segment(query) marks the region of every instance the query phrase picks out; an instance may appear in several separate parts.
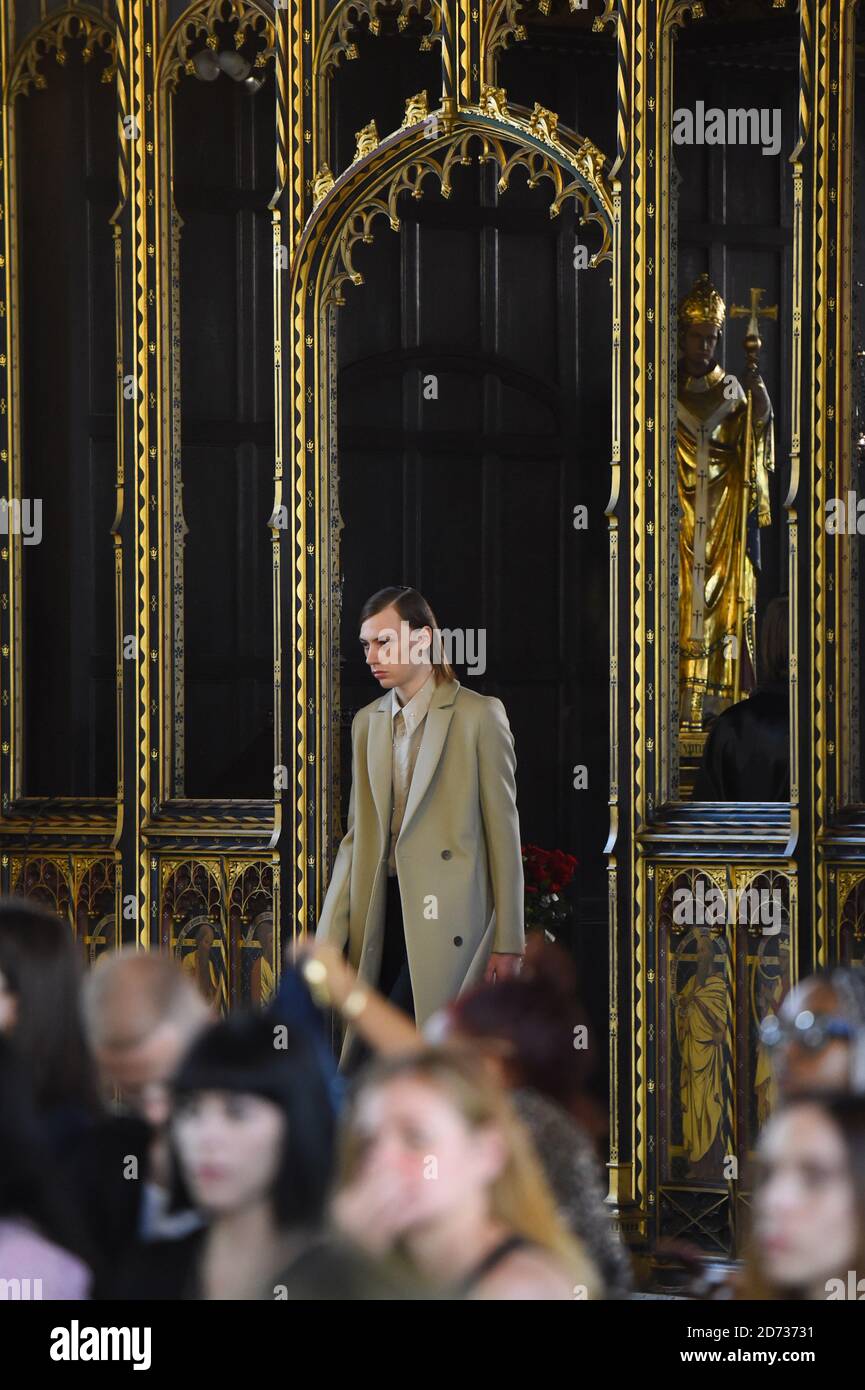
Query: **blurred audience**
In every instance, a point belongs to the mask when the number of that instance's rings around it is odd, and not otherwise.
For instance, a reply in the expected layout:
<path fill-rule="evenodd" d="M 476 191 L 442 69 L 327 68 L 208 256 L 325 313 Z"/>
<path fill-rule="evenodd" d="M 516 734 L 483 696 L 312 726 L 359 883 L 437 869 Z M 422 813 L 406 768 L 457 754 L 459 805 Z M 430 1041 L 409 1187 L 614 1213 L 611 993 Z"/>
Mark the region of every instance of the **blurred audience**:
<path fill-rule="evenodd" d="M 112 1267 L 127 1239 L 134 1235 L 134 1216 L 138 1199 L 138 1183 L 127 1180 L 140 1137 L 137 1125 L 134 1131 L 118 1126 L 100 1103 L 96 1076 L 81 1017 L 81 960 L 69 925 L 37 903 L 11 897 L 0 903 L 0 1030 L 12 1039 L 25 1062 L 41 1136 L 49 1160 L 55 1159 L 62 1203 L 74 1212 L 92 1256 L 95 1291 L 108 1291 Z"/>
<path fill-rule="evenodd" d="M 51 1148 L 66 1152 L 91 1125 L 100 1110 L 92 1063 L 80 1016 L 81 963 L 69 925 L 35 902 L 11 897 L 0 902 L 0 1032 L 14 1038 L 19 1052 L 26 1058 L 43 1129 Z"/>
<path fill-rule="evenodd" d="M 0 1035 L 0 1277 L 4 1290 L 13 1289 L 11 1297 L 80 1300 L 88 1297 L 93 1279 L 84 1257 L 87 1242 L 56 1173 L 56 1165 L 48 1149 L 36 1109 L 26 1061 L 10 1040 Z"/>
<path fill-rule="evenodd" d="M 193 1039 L 214 1017 L 193 979 L 173 957 L 128 948 L 101 958 L 87 977 L 84 990 L 84 1011 L 88 1035 L 104 1088 L 110 1094 L 115 1087 L 122 1093 L 123 1103 L 158 1133 L 164 1129 L 170 1115 L 170 1078 Z"/>
<path fill-rule="evenodd" d="M 425 1280 L 432 1290 L 456 1298 L 492 1300 L 567 1300 L 598 1296 L 601 1282 L 587 1254 L 563 1226 L 527 1135 L 481 1058 L 464 1050 L 437 1047 L 373 1063 L 357 1083 L 343 1118 L 340 1179 L 333 1203 L 333 1220 L 344 1234 L 376 1255 L 399 1255 L 412 1275 Z"/>
<path fill-rule="evenodd" d="M 429 1021 L 421 1036 L 410 1018 L 368 986 L 359 987 L 355 971 L 330 944 L 310 942 L 303 950 L 307 968 L 324 998 L 341 1011 L 348 1005 L 357 1035 L 380 1056 L 400 1054 L 440 1041 L 462 1042 L 481 1057 L 493 1078 L 508 1091 L 515 1112 L 528 1131 L 560 1215 L 570 1232 L 583 1243 L 600 1274 L 606 1298 L 624 1297 L 633 1286 L 630 1260 L 605 1211 L 600 1165 L 593 1141 L 604 1130 L 604 1117 L 587 1089 L 590 1072 L 587 1026 L 577 1003 L 574 966 L 564 951 L 536 937 L 529 940 L 521 976 L 467 991 Z"/>
<path fill-rule="evenodd" d="M 125 1135 L 128 1155 L 136 1161 L 137 1182 L 125 1181 L 124 1188 L 114 1188 L 112 1226 L 116 1234 L 112 1253 L 117 1260 L 135 1239 L 167 1239 L 187 1233 L 201 1224 L 193 1210 L 168 1212 L 170 1186 L 167 1129 L 171 1108 L 170 1081 L 189 1045 L 214 1019 L 195 982 L 173 957 L 125 949 L 100 959 L 87 977 L 82 997 L 86 1028 L 106 1098 L 118 1093 L 116 1131 Z"/>
<path fill-rule="evenodd" d="M 782 1097 L 813 1090 L 850 1090 L 860 1095 L 865 1094 L 865 975 L 860 968 L 836 967 L 809 976 L 789 990 L 776 1016 L 770 1015 L 761 1024 L 760 1038 L 771 1058 L 778 1090 Z"/>
<path fill-rule="evenodd" d="M 126 950 L 102 958 L 85 978 L 71 928 L 38 904 L 13 898 L 0 902 L 0 1287 L 7 1297 L 188 1300 L 575 1300 L 631 1296 L 632 1265 L 607 1216 L 596 1145 L 604 1134 L 605 1116 L 591 1094 L 589 1030 L 577 1002 L 574 967 L 568 955 L 538 938 L 530 942 L 521 976 L 467 990 L 417 1031 L 413 1019 L 359 980 L 340 952 L 324 943 L 305 942 L 268 1010 L 217 1020 L 192 979 L 171 956 Z M 837 966 L 801 980 L 760 1026 L 760 1056 L 782 1106 L 771 1113 L 758 1142 L 750 1238 L 739 1277 L 707 1278 L 700 1250 L 670 1250 L 697 1297 L 812 1300 L 860 1297 L 858 1272 L 865 1268 L 865 973 Z M 346 1091 L 327 1041 L 325 1005 L 342 1013 L 374 1057 Z"/>
<path fill-rule="evenodd" d="M 752 1204 L 752 1236 L 740 1285 L 740 1296 L 747 1299 L 818 1300 L 860 1297 L 854 1290 L 865 1265 L 865 1101 L 859 1096 L 826 1094 L 802 1095 L 789 1100 L 766 1124 L 758 1145 Z"/>
<path fill-rule="evenodd" d="M 192 1205 L 203 1221 L 200 1228 L 178 1239 L 143 1242 L 131 1257 L 119 1285 L 123 1297 L 141 1299 L 248 1299 L 261 1297 L 317 1242 L 322 1226 L 333 1156 L 334 1118 L 328 1089 L 313 1046 L 304 1035 L 259 1015 L 238 1014 L 209 1028 L 192 1044 L 172 1082 L 173 1107 L 170 1128 L 174 1205 L 182 1210 Z"/>

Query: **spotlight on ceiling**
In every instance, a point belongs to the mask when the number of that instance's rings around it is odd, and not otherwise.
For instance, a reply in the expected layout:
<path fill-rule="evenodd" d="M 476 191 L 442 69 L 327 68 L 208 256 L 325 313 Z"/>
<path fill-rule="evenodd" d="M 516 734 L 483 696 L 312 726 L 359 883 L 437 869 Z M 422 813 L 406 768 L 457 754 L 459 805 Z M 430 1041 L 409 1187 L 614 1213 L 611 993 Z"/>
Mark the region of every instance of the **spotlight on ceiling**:
<path fill-rule="evenodd" d="M 264 77 L 258 77 L 250 74 L 243 82 L 244 87 L 251 95 L 257 93 L 263 85 L 264 81 Z"/>

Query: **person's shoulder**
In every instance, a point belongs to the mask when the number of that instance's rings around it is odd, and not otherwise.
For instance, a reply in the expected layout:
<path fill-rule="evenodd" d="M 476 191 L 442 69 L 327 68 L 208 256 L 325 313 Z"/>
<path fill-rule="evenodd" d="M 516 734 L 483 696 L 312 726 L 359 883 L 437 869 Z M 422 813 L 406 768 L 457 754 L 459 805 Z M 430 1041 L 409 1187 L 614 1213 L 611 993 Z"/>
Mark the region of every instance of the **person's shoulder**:
<path fill-rule="evenodd" d="M 110 1296 L 124 1300 L 179 1300 L 187 1297 L 204 1242 L 204 1230 L 200 1229 L 174 1239 L 162 1238 L 151 1241 L 138 1241 L 121 1264 L 115 1288 Z"/>
<path fill-rule="evenodd" d="M 89 1135 L 90 1141 L 94 1147 L 110 1151 L 121 1148 L 124 1152 L 131 1149 L 134 1153 L 139 1154 L 147 1150 L 153 1137 L 153 1130 L 147 1122 L 139 1117 L 131 1114 L 116 1114 L 106 1113 L 98 1117 Z"/>
<path fill-rule="evenodd" d="M 8 1282 L 22 1269 L 33 1271 L 42 1289 L 40 1296 L 54 1300 L 84 1300 L 88 1298 L 92 1282 L 92 1272 L 79 1257 L 48 1239 L 26 1221 L 0 1219 L 0 1278 Z"/>
<path fill-rule="evenodd" d="M 560 1103 L 530 1087 L 520 1087 L 511 1093 L 511 1102 L 517 1114 L 527 1128 L 535 1135 L 543 1134 L 547 1140 L 561 1140 L 567 1143 L 569 1149 L 574 1145 L 590 1147 L 590 1142 L 581 1125 Z"/>
<path fill-rule="evenodd" d="M 748 702 L 754 715 L 759 718 L 773 721 L 779 719 L 789 719 L 789 688 L 781 685 L 767 685 L 756 688 Z"/>
<path fill-rule="evenodd" d="M 427 1291 L 416 1285 L 401 1269 L 398 1273 L 384 1260 L 374 1260 L 366 1252 L 332 1231 L 310 1235 L 287 1265 L 277 1276 L 274 1285 L 274 1296 L 286 1301 L 400 1301 L 426 1297 Z"/>
<path fill-rule="evenodd" d="M 454 682 L 457 687 L 454 697 L 454 703 L 462 715 L 469 717 L 480 722 L 493 720 L 497 721 L 506 716 L 504 704 L 498 697 L 485 695 Z"/>
<path fill-rule="evenodd" d="M 739 740 L 750 735 L 755 731 L 789 717 L 788 700 L 786 693 L 780 694 L 772 689 L 762 689 L 758 687 L 751 695 L 727 708 L 713 722 L 711 730 L 715 741 L 731 738 Z"/>
<path fill-rule="evenodd" d="M 574 1289 L 565 1267 L 555 1256 L 538 1246 L 527 1245 L 513 1251 L 480 1281 L 473 1295 L 477 1300 L 570 1301 L 574 1296 Z"/>
<path fill-rule="evenodd" d="M 352 731 L 356 732 L 365 727 L 371 717 L 382 705 L 384 699 L 390 700 L 390 692 L 384 692 L 384 694 L 380 693 L 371 701 L 355 712 L 352 721 Z"/>
<path fill-rule="evenodd" d="M 753 710 L 750 699 L 746 698 L 728 707 L 719 713 L 712 721 L 708 730 L 707 744 L 710 740 L 713 744 L 731 737 L 736 738 L 740 736 L 743 729 L 753 718 Z"/>

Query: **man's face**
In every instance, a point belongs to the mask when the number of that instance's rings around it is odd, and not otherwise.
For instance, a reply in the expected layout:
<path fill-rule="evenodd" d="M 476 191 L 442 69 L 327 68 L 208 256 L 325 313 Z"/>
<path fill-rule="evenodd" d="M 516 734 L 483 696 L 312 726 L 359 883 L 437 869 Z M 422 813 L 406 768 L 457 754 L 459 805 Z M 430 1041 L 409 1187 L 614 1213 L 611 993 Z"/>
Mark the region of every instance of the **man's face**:
<path fill-rule="evenodd" d="M 428 669 L 432 632 L 430 628 L 410 630 L 393 605 L 363 622 L 359 633 L 366 663 L 383 690 L 409 685 L 417 676 L 421 668 Z"/>
<path fill-rule="evenodd" d="M 171 1101 L 169 1082 L 179 1063 L 189 1041 L 174 1022 L 164 1021 L 152 1026 L 130 1026 L 106 1032 L 94 1049 L 96 1060 L 105 1086 L 120 1088 L 124 1102 L 134 1113 L 158 1130 L 165 1126 L 170 1115 Z"/>
<path fill-rule="evenodd" d="M 710 323 L 696 323 L 687 325 L 683 338 L 683 347 L 686 369 L 690 375 L 699 377 L 707 373 L 713 361 L 718 342 L 719 334 L 717 327 Z"/>

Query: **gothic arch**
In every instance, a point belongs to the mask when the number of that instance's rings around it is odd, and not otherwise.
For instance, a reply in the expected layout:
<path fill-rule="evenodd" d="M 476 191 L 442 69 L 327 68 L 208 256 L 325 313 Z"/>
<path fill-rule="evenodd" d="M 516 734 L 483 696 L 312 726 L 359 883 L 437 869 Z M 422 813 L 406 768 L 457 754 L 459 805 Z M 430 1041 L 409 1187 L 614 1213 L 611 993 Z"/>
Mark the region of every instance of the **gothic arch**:
<path fill-rule="evenodd" d="M 461 107 L 456 114 L 445 111 L 428 112 L 424 93 L 409 99 L 403 128 L 379 141 L 373 122 L 360 134 L 355 159 L 339 178 L 316 178 L 313 209 L 298 246 L 294 272 L 306 280 L 311 272 L 321 277 L 321 266 L 333 259 L 337 244 L 342 248 L 344 272 L 335 272 L 340 284 L 347 279 L 360 284 L 349 257 L 356 240 L 369 238 L 372 219 L 385 214 L 393 230 L 398 229 L 397 200 L 404 190 L 419 198 L 427 175 L 436 177 L 442 196 L 449 197 L 454 165 L 470 163 L 474 152 L 469 147 L 480 141 L 479 161 L 494 161 L 500 170 L 499 187 L 504 191 L 515 168 L 526 168 L 530 186 L 547 179 L 552 185 L 550 216 L 555 216 L 570 198 L 581 208 L 584 220 L 597 222 L 602 231 L 602 245 L 591 261 L 594 266 L 613 258 L 615 194 L 604 173 L 605 155 L 589 140 L 559 128 L 556 115 L 537 104 L 531 115 L 509 111 L 503 89 L 485 88 L 480 107 Z M 359 217 L 361 229 L 355 234 L 349 230 Z M 333 303 L 340 303 L 338 288 Z"/>
<path fill-rule="evenodd" d="M 190 47 L 203 36 L 209 46 L 216 47 L 216 23 L 236 23 L 235 44 L 238 48 L 251 35 L 264 39 L 265 47 L 256 55 L 255 66 L 262 68 L 275 53 L 276 35 L 274 24 L 268 8 L 249 0 L 194 0 L 169 30 L 160 49 L 157 65 L 157 87 L 174 89 L 182 73 L 191 69 Z"/>
<path fill-rule="evenodd" d="M 313 131 L 313 166 L 316 172 L 329 169 L 330 89 L 338 68 L 343 62 L 356 60 L 360 54 L 350 35 L 364 16 L 369 19 L 369 33 L 378 37 L 380 24 L 378 13 L 383 0 L 339 0 L 325 20 L 317 37 L 312 64 L 312 79 L 315 96 L 314 107 L 317 113 Z M 442 98 L 453 97 L 455 76 L 454 49 L 451 14 L 448 5 L 441 0 L 430 0 L 429 13 L 422 18 L 430 25 L 429 32 L 420 37 L 420 51 L 430 51 L 436 42 L 441 45 L 442 71 Z M 399 0 L 398 9 L 388 9 L 388 17 L 396 17 L 399 30 L 404 31 L 413 15 L 419 16 L 421 0 Z"/>
<path fill-rule="evenodd" d="M 116 69 L 116 50 L 114 26 L 99 12 L 86 5 L 76 6 L 50 14 L 26 39 L 15 56 L 7 83 L 5 101 L 11 104 L 18 95 L 27 95 L 33 89 L 41 90 L 47 86 L 47 78 L 40 68 L 41 61 L 53 52 L 59 66 L 64 66 L 67 55 L 64 46 L 66 38 L 83 38 L 84 46 L 82 57 L 88 63 L 98 49 L 110 57 L 100 79 L 107 83 L 113 81 Z"/>
<path fill-rule="evenodd" d="M 418 199 L 431 178 L 444 198 L 450 194 L 453 167 L 478 159 L 496 164 L 502 191 L 517 168 L 525 169 L 531 186 L 549 182 L 550 216 L 556 216 L 567 201 L 575 201 L 582 221 L 597 223 L 602 241 L 590 264 L 610 263 L 612 291 L 612 496 L 617 495 L 619 463 L 619 271 L 620 185 L 605 175 L 606 157 L 591 141 L 559 127 L 556 115 L 537 104 L 533 112 L 509 111 L 504 90 L 485 87 L 479 105 L 427 111 L 425 93 L 408 101 L 404 126 L 379 142 L 372 123 L 360 136 L 354 162 L 335 180 L 331 174 L 315 180 L 313 209 L 298 243 L 285 287 L 281 337 L 276 346 L 277 389 L 291 394 L 291 405 L 281 414 L 290 433 L 277 439 L 274 516 L 282 515 L 282 533 L 274 526 L 280 576 L 284 698 L 282 702 L 283 747 L 295 746 L 305 788 L 306 825 L 297 827 L 283 870 L 300 885 L 297 927 L 314 925 L 314 904 L 324 888 L 330 839 L 338 819 L 338 780 L 333 751 L 339 718 L 335 645 L 340 606 L 339 535 L 342 525 L 335 491 L 335 314 L 346 283 L 364 283 L 352 257 L 358 241 L 372 241 L 374 225 L 384 218 L 393 230 L 399 227 L 398 199 L 406 191 Z M 317 893 L 305 886 L 310 878 L 317 880 Z M 320 594 L 314 609 L 305 596 Z"/>

